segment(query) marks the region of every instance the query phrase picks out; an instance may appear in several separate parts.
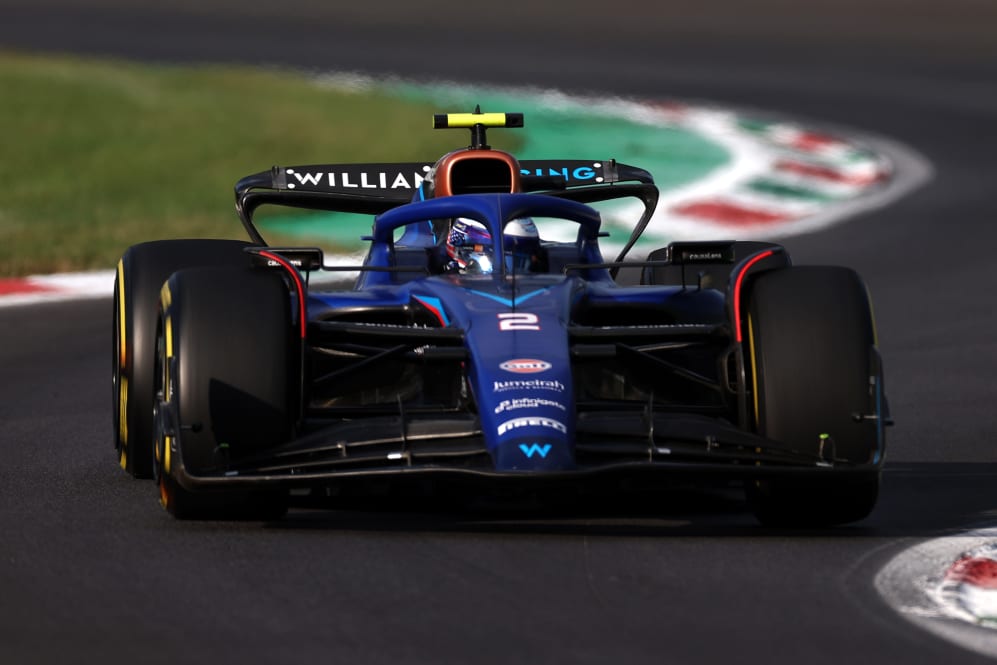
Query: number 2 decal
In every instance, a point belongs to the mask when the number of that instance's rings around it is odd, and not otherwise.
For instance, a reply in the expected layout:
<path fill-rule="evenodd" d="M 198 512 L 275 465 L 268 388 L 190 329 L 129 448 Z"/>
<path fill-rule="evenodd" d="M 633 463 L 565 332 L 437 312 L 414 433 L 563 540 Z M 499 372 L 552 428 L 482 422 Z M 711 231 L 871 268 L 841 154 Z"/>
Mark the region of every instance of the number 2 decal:
<path fill-rule="evenodd" d="M 500 331 L 540 331 L 539 318 L 536 314 L 521 312 L 509 313 L 498 313 L 499 325 Z"/>

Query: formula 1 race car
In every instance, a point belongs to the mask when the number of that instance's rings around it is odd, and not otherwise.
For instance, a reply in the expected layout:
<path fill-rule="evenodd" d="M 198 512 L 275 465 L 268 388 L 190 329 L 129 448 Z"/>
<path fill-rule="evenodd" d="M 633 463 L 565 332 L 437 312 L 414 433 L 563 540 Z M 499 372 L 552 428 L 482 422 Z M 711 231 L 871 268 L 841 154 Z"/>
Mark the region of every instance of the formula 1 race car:
<path fill-rule="evenodd" d="M 876 505 L 888 415 L 868 291 L 857 273 L 842 267 L 794 267 L 783 247 L 765 242 L 675 242 L 638 260 L 624 260 L 652 216 L 659 195 L 649 172 L 609 160 L 520 160 L 486 144 L 486 128 L 522 126 L 522 115 L 482 113 L 436 115 L 435 126 L 469 128 L 472 144 L 431 163 L 284 166 L 243 178 L 236 186 L 237 210 L 251 241 L 185 239 L 143 243 L 127 249 L 118 265 L 114 303 L 113 399 L 116 448 L 121 466 L 135 477 L 155 477 L 163 506 L 176 518 L 279 517 L 287 510 L 289 494 L 321 497 L 404 496 L 409 493 L 545 488 L 566 492 L 663 486 L 675 479 L 742 484 L 752 511 L 764 525 L 831 525 L 863 519 Z M 253 217 L 264 205 L 373 215 L 368 251 L 361 265 L 331 267 L 318 247 L 268 247 Z M 605 261 L 599 246 L 601 215 L 588 204 L 627 198 L 643 204 L 633 232 L 614 261 Z M 546 240 L 545 228 L 571 228 L 570 240 Z M 352 270 L 353 283 L 322 278 Z"/>

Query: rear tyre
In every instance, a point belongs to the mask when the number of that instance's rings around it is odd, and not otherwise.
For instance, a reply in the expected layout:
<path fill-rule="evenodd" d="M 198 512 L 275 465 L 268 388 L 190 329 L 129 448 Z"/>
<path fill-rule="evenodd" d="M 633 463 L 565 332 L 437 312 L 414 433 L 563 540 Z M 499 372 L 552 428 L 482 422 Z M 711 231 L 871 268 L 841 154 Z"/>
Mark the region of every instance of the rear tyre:
<path fill-rule="evenodd" d="M 163 288 L 157 337 L 159 398 L 155 417 L 156 451 L 154 464 L 162 505 L 178 519 L 275 519 L 287 511 L 287 492 L 193 491 L 177 482 L 179 460 L 186 472 L 195 476 L 222 473 L 229 464 L 290 440 L 296 419 L 296 390 L 299 384 L 298 340 L 292 325 L 290 294 L 280 274 L 245 269 L 197 268 L 174 273 Z"/>
<path fill-rule="evenodd" d="M 781 443 L 789 449 L 822 457 L 836 466 L 863 465 L 879 467 L 883 443 L 883 421 L 878 417 L 881 401 L 882 379 L 877 355 L 872 314 L 865 285 L 855 271 L 838 267 L 794 267 L 763 273 L 753 282 L 747 304 L 748 365 L 752 375 L 756 430 L 761 435 Z M 766 478 L 747 483 L 746 496 L 756 516 L 763 524 L 783 526 L 824 526 L 861 520 L 871 512 L 878 497 L 879 470 L 857 475 L 837 475 L 832 469 L 823 479 Z"/>
<path fill-rule="evenodd" d="M 243 241 L 194 239 L 147 242 L 130 247 L 119 261 L 114 289 L 113 317 L 112 386 L 113 424 L 115 450 L 121 467 L 130 474 L 139 478 L 150 478 L 153 472 L 153 398 L 155 391 L 153 383 L 156 327 L 160 290 L 165 280 L 177 269 L 203 265 L 250 266 L 250 257 L 242 250 L 251 244 Z"/>

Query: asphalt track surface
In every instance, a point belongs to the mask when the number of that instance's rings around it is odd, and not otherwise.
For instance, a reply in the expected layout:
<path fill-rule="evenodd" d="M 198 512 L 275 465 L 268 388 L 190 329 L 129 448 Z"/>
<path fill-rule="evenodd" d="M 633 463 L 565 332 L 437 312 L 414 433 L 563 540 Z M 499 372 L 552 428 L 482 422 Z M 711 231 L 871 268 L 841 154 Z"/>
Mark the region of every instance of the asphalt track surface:
<path fill-rule="evenodd" d="M 332 3 L 175 2 L 156 10 L 121 1 L 0 0 L 0 46 L 174 61 L 224 60 L 500 83 L 533 84 L 577 91 L 713 101 L 877 133 L 912 146 L 934 164 L 935 179 L 903 201 L 830 230 L 786 241 L 797 263 L 845 263 L 864 274 L 873 294 L 894 417 L 881 503 L 870 518 L 850 528 L 799 533 L 757 528 L 736 497 L 714 492 L 681 492 L 633 517 L 587 513 L 538 516 L 420 512 L 295 512 L 278 524 L 177 523 L 158 508 L 152 486 L 126 477 L 113 462 L 109 405 L 110 300 L 0 309 L 0 663 L 121 662 L 620 663 L 909 663 L 990 662 L 920 630 L 885 606 L 871 586 L 876 571 L 903 547 L 993 518 L 997 509 L 997 419 L 996 196 L 997 10 L 986 0 L 837 2 L 692 3 L 595 2 L 497 3 L 488 12 L 457 4 L 378 2 L 335 9 Z"/>

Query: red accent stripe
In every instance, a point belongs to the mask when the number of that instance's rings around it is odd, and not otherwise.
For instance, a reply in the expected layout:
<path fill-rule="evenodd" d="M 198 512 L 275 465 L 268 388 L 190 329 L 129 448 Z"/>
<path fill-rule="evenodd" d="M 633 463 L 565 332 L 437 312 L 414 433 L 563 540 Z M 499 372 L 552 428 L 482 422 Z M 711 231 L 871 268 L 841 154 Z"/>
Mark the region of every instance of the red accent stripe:
<path fill-rule="evenodd" d="M 878 172 L 872 175 L 852 176 L 843 173 L 832 168 L 799 162 L 785 160 L 781 160 L 774 165 L 777 170 L 838 183 L 860 186 L 869 185 L 883 178 L 884 174 Z"/>
<path fill-rule="evenodd" d="M 774 254 L 774 250 L 768 250 L 756 255 L 747 262 L 738 274 L 735 284 L 734 291 L 734 313 L 736 332 L 736 339 L 737 343 L 741 343 L 743 338 L 742 333 L 741 310 L 741 290 L 744 278 L 754 264 Z"/>
<path fill-rule="evenodd" d="M 438 320 L 441 327 L 446 327 L 443 316 L 440 310 L 436 307 L 430 304 L 417 296 L 413 296 L 414 299 L 421 304 L 433 314 Z"/>
<path fill-rule="evenodd" d="M 261 251 L 259 255 L 276 262 L 283 266 L 293 278 L 298 295 L 299 313 L 300 333 L 301 339 L 305 339 L 307 326 L 306 315 L 306 308 L 304 288 L 300 275 L 296 268 L 285 259 L 271 252 Z"/>
<path fill-rule="evenodd" d="M 945 580 L 953 582 L 971 584 L 980 588 L 997 590 L 997 561 L 987 558 L 966 556 L 955 562 L 946 573 Z"/>
<path fill-rule="evenodd" d="M 49 293 L 58 291 L 58 289 L 33 283 L 25 279 L 9 279 L 5 280 L 0 280 L 0 295 L 10 295 L 40 293 Z"/>
<path fill-rule="evenodd" d="M 715 200 L 689 203 L 672 208 L 672 212 L 681 215 L 705 219 L 724 224 L 736 226 L 772 223 L 793 219 L 792 215 L 770 211 L 753 209 L 722 201 Z"/>

